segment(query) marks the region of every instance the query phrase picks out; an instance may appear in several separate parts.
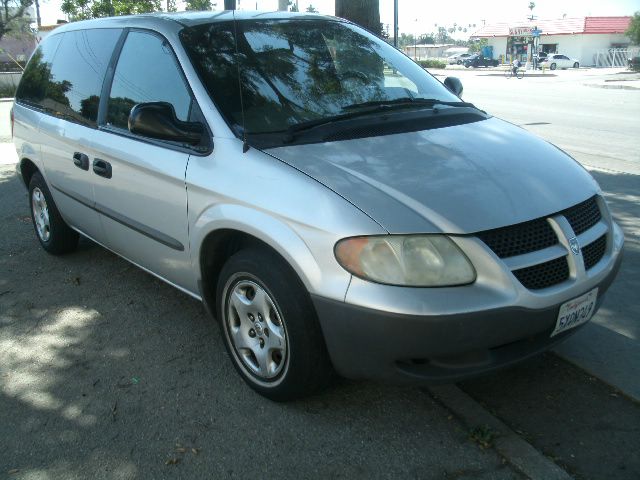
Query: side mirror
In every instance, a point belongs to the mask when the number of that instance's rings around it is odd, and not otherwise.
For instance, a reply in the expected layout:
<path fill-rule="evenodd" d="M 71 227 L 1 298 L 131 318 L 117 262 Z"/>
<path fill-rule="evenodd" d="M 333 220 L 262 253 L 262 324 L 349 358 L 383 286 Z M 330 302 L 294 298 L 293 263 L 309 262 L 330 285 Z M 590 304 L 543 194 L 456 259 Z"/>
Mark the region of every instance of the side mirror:
<path fill-rule="evenodd" d="M 460 80 L 456 77 L 447 77 L 444 81 L 444 85 L 453 93 L 459 97 L 461 97 L 463 92 L 463 86 Z"/>
<path fill-rule="evenodd" d="M 130 132 L 143 136 L 157 139 L 173 141 L 196 145 L 200 143 L 204 132 L 204 128 L 202 124 L 198 122 L 186 122 L 179 120 L 176 116 L 173 105 L 167 102 L 150 102 L 135 105 L 131 110 L 128 121 L 128 127 Z"/>

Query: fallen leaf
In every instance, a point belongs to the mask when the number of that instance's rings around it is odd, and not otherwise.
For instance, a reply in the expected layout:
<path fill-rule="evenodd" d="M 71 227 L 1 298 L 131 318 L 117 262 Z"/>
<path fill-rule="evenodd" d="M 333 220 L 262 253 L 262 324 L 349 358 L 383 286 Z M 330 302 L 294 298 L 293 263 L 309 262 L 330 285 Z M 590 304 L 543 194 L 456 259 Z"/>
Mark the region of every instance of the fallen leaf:
<path fill-rule="evenodd" d="M 165 463 L 165 465 L 175 465 L 179 463 L 180 463 L 181 459 L 177 457 L 176 457 L 168 459 Z"/>
<path fill-rule="evenodd" d="M 191 449 L 191 450 L 194 455 L 200 454 L 199 453 L 200 449 L 194 448 Z"/>
<path fill-rule="evenodd" d="M 17 473 L 21 470 L 17 469 L 12 469 L 7 472 L 10 475 L 12 475 Z"/>
<path fill-rule="evenodd" d="M 182 447 L 177 447 L 175 450 L 176 452 L 180 453 L 184 453 L 188 450 L 186 448 Z"/>

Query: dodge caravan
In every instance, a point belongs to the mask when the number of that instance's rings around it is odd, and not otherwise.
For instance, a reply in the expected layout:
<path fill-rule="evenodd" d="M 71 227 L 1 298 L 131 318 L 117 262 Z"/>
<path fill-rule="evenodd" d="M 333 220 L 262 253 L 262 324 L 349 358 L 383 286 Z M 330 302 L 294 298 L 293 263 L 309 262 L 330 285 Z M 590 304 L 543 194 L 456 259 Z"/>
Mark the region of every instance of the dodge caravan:
<path fill-rule="evenodd" d="M 419 384 L 450 382 L 503 367 L 546 350 L 571 335 L 593 316 L 618 270 L 624 240 L 593 178 L 574 160 L 554 146 L 460 99 L 462 84 L 452 77 L 441 83 L 400 52 L 364 30 L 342 19 L 308 14 L 239 12 L 191 12 L 110 18 L 72 23 L 56 28 L 33 53 L 18 89 L 12 118 L 14 139 L 38 241 L 48 253 L 62 254 L 74 251 L 82 234 L 203 303 L 220 324 L 222 337 L 235 369 L 252 388 L 271 399 L 286 400 L 314 392 L 327 384 L 334 371 L 343 376 Z"/>

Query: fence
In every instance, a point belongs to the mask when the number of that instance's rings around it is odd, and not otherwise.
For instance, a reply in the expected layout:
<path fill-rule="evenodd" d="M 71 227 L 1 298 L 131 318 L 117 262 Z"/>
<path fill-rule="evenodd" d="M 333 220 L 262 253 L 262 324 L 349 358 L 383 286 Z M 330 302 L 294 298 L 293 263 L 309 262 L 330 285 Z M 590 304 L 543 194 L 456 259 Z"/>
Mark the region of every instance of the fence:
<path fill-rule="evenodd" d="M 597 67 L 626 67 L 628 64 L 628 59 L 640 55 L 640 47 L 630 47 L 628 48 L 610 48 L 597 50 L 594 56 L 594 65 Z"/>

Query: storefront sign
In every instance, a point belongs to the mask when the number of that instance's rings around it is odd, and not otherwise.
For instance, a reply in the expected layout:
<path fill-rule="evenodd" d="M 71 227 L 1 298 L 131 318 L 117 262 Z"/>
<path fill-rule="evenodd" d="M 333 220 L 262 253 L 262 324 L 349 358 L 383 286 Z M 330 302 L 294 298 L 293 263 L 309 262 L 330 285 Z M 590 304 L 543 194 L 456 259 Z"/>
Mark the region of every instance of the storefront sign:
<path fill-rule="evenodd" d="M 509 36 L 532 36 L 532 31 L 531 27 L 525 27 L 510 27 L 509 30 Z"/>

